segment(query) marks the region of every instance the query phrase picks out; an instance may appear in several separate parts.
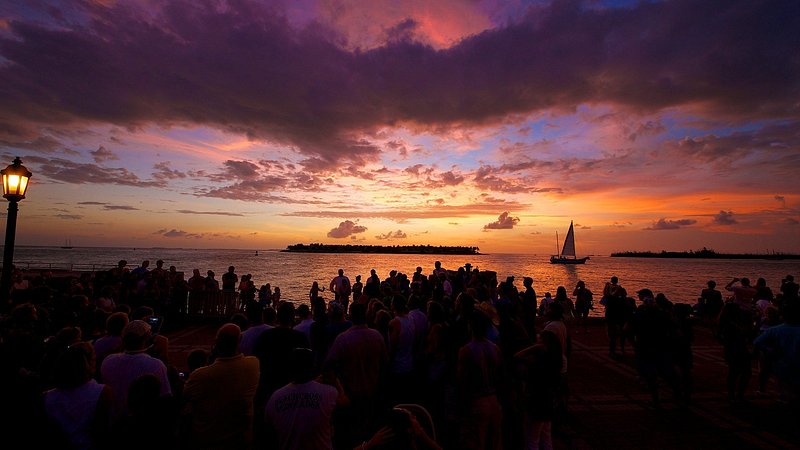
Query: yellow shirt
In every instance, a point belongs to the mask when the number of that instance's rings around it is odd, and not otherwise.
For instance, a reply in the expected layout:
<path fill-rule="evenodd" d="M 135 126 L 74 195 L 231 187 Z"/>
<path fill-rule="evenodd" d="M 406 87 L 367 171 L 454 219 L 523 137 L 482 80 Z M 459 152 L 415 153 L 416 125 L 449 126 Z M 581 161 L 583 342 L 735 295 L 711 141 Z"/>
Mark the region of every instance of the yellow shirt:
<path fill-rule="evenodd" d="M 212 365 L 198 369 L 191 374 L 186 383 L 183 394 L 186 404 L 190 409 L 192 424 L 192 436 L 197 448 L 210 449 L 241 449 L 252 448 L 253 402 L 259 380 L 259 362 L 257 358 L 239 354 L 233 357 L 217 358 Z"/>

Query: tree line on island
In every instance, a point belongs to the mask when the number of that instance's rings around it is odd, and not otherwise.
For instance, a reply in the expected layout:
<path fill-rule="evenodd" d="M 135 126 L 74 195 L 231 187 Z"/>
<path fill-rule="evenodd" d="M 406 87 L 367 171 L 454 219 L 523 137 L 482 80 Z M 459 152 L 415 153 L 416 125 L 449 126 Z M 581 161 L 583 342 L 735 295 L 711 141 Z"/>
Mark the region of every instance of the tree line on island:
<path fill-rule="evenodd" d="M 700 250 L 691 250 L 679 252 L 662 250 L 661 252 L 643 251 L 631 251 L 611 253 L 610 257 L 630 257 L 653 258 L 687 258 L 710 259 L 800 259 L 800 255 L 795 254 L 777 253 L 778 252 L 760 254 L 746 253 L 719 253 L 711 249 L 704 247 Z"/>
<path fill-rule="evenodd" d="M 284 252 L 328 253 L 376 253 L 399 254 L 435 254 L 458 255 L 479 255 L 479 248 L 472 246 L 443 246 L 421 245 L 365 245 L 312 243 L 307 245 L 301 244 L 289 245 Z"/>

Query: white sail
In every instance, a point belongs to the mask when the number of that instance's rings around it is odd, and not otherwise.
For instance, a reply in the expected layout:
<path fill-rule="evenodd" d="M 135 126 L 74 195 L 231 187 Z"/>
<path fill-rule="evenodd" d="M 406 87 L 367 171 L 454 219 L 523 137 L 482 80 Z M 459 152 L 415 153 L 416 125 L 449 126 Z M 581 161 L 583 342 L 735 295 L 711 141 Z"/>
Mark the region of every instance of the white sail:
<path fill-rule="evenodd" d="M 576 257 L 574 235 L 573 223 L 571 222 L 560 256 L 568 256 L 574 258 Z"/>

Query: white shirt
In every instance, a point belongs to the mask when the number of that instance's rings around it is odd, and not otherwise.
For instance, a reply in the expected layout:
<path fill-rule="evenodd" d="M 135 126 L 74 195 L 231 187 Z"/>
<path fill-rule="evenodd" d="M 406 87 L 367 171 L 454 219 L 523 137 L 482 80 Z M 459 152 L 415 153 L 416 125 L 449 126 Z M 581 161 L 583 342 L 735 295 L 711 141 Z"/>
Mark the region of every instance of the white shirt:
<path fill-rule="evenodd" d="M 127 398 L 129 388 L 133 381 L 143 375 L 153 374 L 161 383 L 160 396 L 171 395 L 171 387 L 167 375 L 167 369 L 162 361 L 141 351 L 137 353 L 122 353 L 112 354 L 105 358 L 101 367 L 101 376 L 103 383 L 110 386 L 113 394 L 112 417 L 112 422 L 120 419 L 128 413 Z"/>

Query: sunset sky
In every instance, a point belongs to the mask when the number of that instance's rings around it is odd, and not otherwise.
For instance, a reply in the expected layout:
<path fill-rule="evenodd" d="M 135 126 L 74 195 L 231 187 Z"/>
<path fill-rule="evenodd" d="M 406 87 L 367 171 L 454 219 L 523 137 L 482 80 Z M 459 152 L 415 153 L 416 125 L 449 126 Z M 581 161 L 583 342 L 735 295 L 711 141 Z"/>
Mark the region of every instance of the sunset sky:
<path fill-rule="evenodd" d="M 23 245 L 111 246 L 269 249 L 296 243 L 477 245 L 482 252 L 551 253 L 573 219 L 579 256 L 626 250 L 685 250 L 706 247 L 729 252 L 800 252 L 800 3 L 796 1 L 410 0 L 226 1 L 86 0 L 80 1 L 10 0 L 0 2 L 0 153 L 3 167 L 18 155 L 33 174 L 27 198 L 20 203 L 17 243 Z"/>

